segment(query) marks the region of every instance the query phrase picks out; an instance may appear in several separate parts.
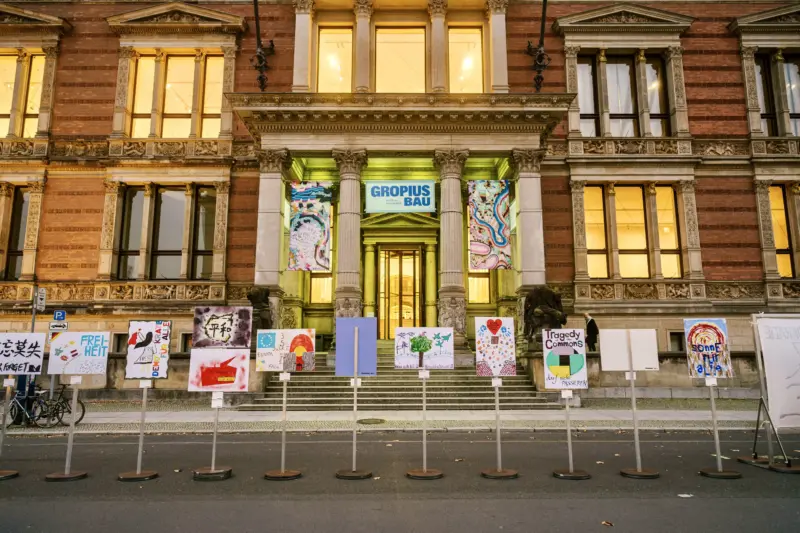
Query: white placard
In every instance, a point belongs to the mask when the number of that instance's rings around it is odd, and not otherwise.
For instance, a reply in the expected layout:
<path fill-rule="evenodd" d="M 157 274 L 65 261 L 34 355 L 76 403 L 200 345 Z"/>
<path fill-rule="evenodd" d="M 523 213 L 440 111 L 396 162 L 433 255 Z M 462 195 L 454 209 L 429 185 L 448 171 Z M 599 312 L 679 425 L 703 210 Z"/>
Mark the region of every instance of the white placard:
<path fill-rule="evenodd" d="M 350 386 L 353 387 L 361 387 L 361 378 L 351 378 L 350 381 Z"/>
<path fill-rule="evenodd" d="M 454 333 L 452 328 L 404 327 L 396 327 L 395 332 L 395 369 L 454 369 Z"/>
<path fill-rule="evenodd" d="M 70 384 L 73 385 L 78 385 L 82 383 L 82 376 L 78 375 L 72 375 L 74 376 L 70 376 Z"/>
<path fill-rule="evenodd" d="M 286 382 L 290 381 L 291 375 L 291 373 L 287 372 L 283 372 L 279 374 L 279 381 L 284 382 Z"/>
<path fill-rule="evenodd" d="M 315 339 L 316 335 L 314 329 L 284 329 L 282 330 L 258 330 L 256 338 L 257 345 L 256 356 L 256 371 L 295 372 L 315 370 Z"/>
<path fill-rule="evenodd" d="M 625 374 L 625 379 L 630 381 L 631 380 L 635 380 L 636 378 L 636 372 L 632 372 L 626 371 Z"/>
<path fill-rule="evenodd" d="M 657 338 L 657 333 L 655 329 L 600 329 L 600 344 L 601 366 L 602 371 L 655 371 L 659 370 Z M 630 363 L 628 351 L 630 346 L 632 352 L 633 368 L 630 368 Z"/>
<path fill-rule="evenodd" d="M 564 399 L 569 399 L 573 397 L 573 391 L 570 389 L 565 389 L 561 390 L 561 398 Z"/>
<path fill-rule="evenodd" d="M 756 324 L 761 346 L 768 394 L 768 404 L 772 421 L 776 428 L 800 428 L 800 318 L 788 318 L 756 317 Z"/>
<path fill-rule="evenodd" d="M 211 408 L 214 409 L 224 408 L 224 400 L 222 399 L 218 399 L 212 398 L 211 404 Z"/>
<path fill-rule="evenodd" d="M 212 392 L 212 399 L 215 400 L 222 400 L 224 397 L 224 392 Z"/>
<path fill-rule="evenodd" d="M 51 337 L 48 370 L 48 374 L 69 375 L 105 375 L 106 373 L 111 334 L 107 332 L 71 332 L 54 332 Z"/>
<path fill-rule="evenodd" d="M 430 371 L 428 370 L 420 370 L 419 373 L 419 378 L 424 380 L 425 379 L 429 379 L 430 377 Z"/>
<path fill-rule="evenodd" d="M 583 329 L 546 329 L 542 331 L 545 389 L 588 389 L 588 376 L 586 356 L 586 346 Z"/>
<path fill-rule="evenodd" d="M 169 365 L 170 343 L 173 323 L 168 320 L 156 320 L 154 321 L 131 321 L 129 325 L 125 373 L 125 379 L 137 379 L 141 380 L 160 379 L 166 379 Z"/>
<path fill-rule="evenodd" d="M 397 180 L 395 181 L 367 181 L 365 187 L 365 213 L 383 213 L 402 212 L 409 213 L 436 212 L 435 191 L 435 181 L 421 180 Z"/>
<path fill-rule="evenodd" d="M 712 387 L 717 386 L 717 379 L 716 377 L 706 376 L 705 379 L 705 386 L 710 387 Z"/>
<path fill-rule="evenodd" d="M 14 387 L 16 382 L 16 380 L 12 378 L 5 378 L 3 381 L 3 387 Z"/>
<path fill-rule="evenodd" d="M 139 388 L 143 389 L 147 389 L 152 388 L 152 380 L 140 380 L 139 383 Z"/>
<path fill-rule="evenodd" d="M 0 375 L 41 375 L 45 344 L 45 333 L 0 333 Z"/>
<path fill-rule="evenodd" d="M 503 382 L 502 383 L 502 378 L 492 378 L 492 387 L 501 387 Z"/>

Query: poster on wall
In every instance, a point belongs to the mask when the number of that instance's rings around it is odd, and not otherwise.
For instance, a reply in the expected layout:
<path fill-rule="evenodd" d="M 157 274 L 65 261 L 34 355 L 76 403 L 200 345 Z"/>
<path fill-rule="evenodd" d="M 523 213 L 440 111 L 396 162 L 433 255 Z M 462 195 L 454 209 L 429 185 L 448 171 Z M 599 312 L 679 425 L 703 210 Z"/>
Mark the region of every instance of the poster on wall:
<path fill-rule="evenodd" d="M 726 320 L 718 318 L 710 319 L 684 319 L 684 325 L 689 371 L 691 377 L 696 378 L 714 377 L 719 378 L 729 378 L 734 376 L 731 362 Z"/>
<path fill-rule="evenodd" d="M 110 332 L 53 332 L 50 343 L 50 355 L 48 367 L 48 374 L 65 375 L 106 375 L 110 338 Z"/>
<path fill-rule="evenodd" d="M 290 224 L 288 270 L 293 271 L 329 271 L 331 267 L 330 253 L 331 241 L 331 204 L 333 191 L 332 184 L 328 182 L 304 182 L 292 184 L 290 208 Z"/>
<path fill-rule="evenodd" d="M 369 181 L 366 186 L 365 213 L 409 213 L 436 212 L 435 191 L 435 180 L 395 180 L 393 181 Z"/>
<path fill-rule="evenodd" d="M 475 317 L 476 345 L 476 370 L 478 376 L 516 376 L 516 357 L 514 319 L 507 317 Z"/>
<path fill-rule="evenodd" d="M 336 347 L 335 376 L 354 377 L 354 354 L 356 342 L 356 327 L 358 332 L 358 376 L 377 376 L 377 319 L 373 317 L 365 318 L 336 318 Z"/>
<path fill-rule="evenodd" d="M 395 369 L 454 369 L 454 355 L 453 328 L 448 328 L 397 327 L 395 331 Z"/>
<path fill-rule="evenodd" d="M 655 371 L 659 370 L 657 339 L 657 333 L 655 329 L 601 329 L 599 337 L 600 345 L 601 367 L 603 371 Z M 631 368 L 631 358 L 633 362 L 633 368 Z"/>
<path fill-rule="evenodd" d="M 0 375 L 41 375 L 44 352 L 45 340 L 45 333 L 0 333 Z"/>
<path fill-rule="evenodd" d="M 504 180 L 481 180 L 477 181 L 469 181 L 469 252 L 470 268 L 477 270 L 508 269 L 512 268 L 511 257 L 510 226 L 512 217 L 510 212 L 509 191 L 509 182 Z"/>
<path fill-rule="evenodd" d="M 133 321 L 129 322 L 125 375 L 125 379 L 167 379 L 172 324 L 170 321 Z"/>
<path fill-rule="evenodd" d="M 197 349 L 193 348 L 190 355 L 190 364 L 188 386 L 188 391 L 244 392 L 248 390 L 249 370 L 249 349 Z"/>
<path fill-rule="evenodd" d="M 237 348 L 249 348 L 251 343 L 252 313 L 252 307 L 211 307 L 195 307 L 192 344 L 192 348 L 212 348 L 216 347 Z"/>
<path fill-rule="evenodd" d="M 545 389 L 588 389 L 588 374 L 586 364 L 586 347 L 583 329 L 554 329 L 542 331 L 543 341 Z"/>
<path fill-rule="evenodd" d="M 800 319 L 789 318 L 755 317 L 764 365 L 770 415 L 776 428 L 800 428 Z"/>
<path fill-rule="evenodd" d="M 315 371 L 315 329 L 286 329 L 284 330 L 257 330 L 257 348 L 256 371 L 297 372 Z"/>

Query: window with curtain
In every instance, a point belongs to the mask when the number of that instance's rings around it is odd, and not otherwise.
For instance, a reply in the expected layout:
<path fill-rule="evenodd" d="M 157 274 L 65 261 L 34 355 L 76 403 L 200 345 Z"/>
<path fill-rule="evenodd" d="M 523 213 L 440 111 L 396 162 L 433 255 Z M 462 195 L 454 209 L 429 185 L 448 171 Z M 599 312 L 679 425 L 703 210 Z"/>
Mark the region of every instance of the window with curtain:
<path fill-rule="evenodd" d="M 580 113 L 580 130 L 583 137 L 593 137 L 598 135 L 599 127 L 599 116 L 598 112 L 595 67 L 595 57 L 581 56 L 578 59 L 577 71 L 578 87 L 578 102 Z"/>
<path fill-rule="evenodd" d="M 470 303 L 490 303 L 490 274 L 489 270 L 476 270 L 470 269 L 468 273 L 468 286 L 467 290 L 468 294 L 468 299 Z"/>
<path fill-rule="evenodd" d="M 682 278 L 682 272 L 679 229 L 677 217 L 677 200 L 675 190 L 669 186 L 656 186 L 656 197 L 659 245 L 661 253 L 661 270 L 664 278 Z"/>
<path fill-rule="evenodd" d="M 125 190 L 122 217 L 122 224 L 120 236 L 119 259 L 117 275 L 118 279 L 127 280 L 136 279 L 138 271 L 143 220 L 144 196 L 144 189 L 140 187 L 130 187 Z"/>
<path fill-rule="evenodd" d="M 668 104 L 665 86 L 664 64 L 661 58 L 647 57 L 645 64 L 647 91 L 647 98 L 650 117 L 650 128 L 651 132 L 654 137 L 663 137 L 670 135 L 669 126 L 669 121 Z"/>
<path fill-rule="evenodd" d="M 450 28 L 448 32 L 449 62 L 449 87 L 451 93 L 482 93 L 484 89 L 483 84 L 483 74 L 482 32 L 480 28 Z"/>
<path fill-rule="evenodd" d="M 781 185 L 776 185 L 769 188 L 771 216 L 779 275 L 783 278 L 793 278 L 794 274 L 791 243 L 788 220 L 789 220 L 786 202 L 785 188 Z"/>
<path fill-rule="evenodd" d="M 425 28 L 378 28 L 376 32 L 375 45 L 375 73 L 376 93 L 426 93 L 426 51 Z"/>
<path fill-rule="evenodd" d="M 791 131 L 793 135 L 800 136 L 800 56 L 791 56 L 785 58 L 785 67 L 786 88 Z"/>
<path fill-rule="evenodd" d="M 619 253 L 619 261 L 620 277 L 625 278 L 649 278 L 650 274 L 644 204 L 644 192 L 642 186 L 617 186 L 615 194 L 615 206 L 617 241 Z"/>
<path fill-rule="evenodd" d="M 179 279 L 181 271 L 182 251 L 186 195 L 184 189 L 177 189 L 158 187 L 155 199 L 154 228 L 152 243 L 150 279 Z"/>
<path fill-rule="evenodd" d="M 584 205 L 587 252 L 588 272 L 590 278 L 608 278 L 608 257 L 606 233 L 604 191 L 603 186 L 584 186 Z"/>
<path fill-rule="evenodd" d="M 768 136 L 773 136 L 777 135 L 777 124 L 774 103 L 774 99 L 771 80 L 770 61 L 769 56 L 763 55 L 756 55 L 755 60 L 756 88 L 760 110 L 762 131 Z"/>
<path fill-rule="evenodd" d="M 611 57 L 607 58 L 606 69 L 610 125 L 612 137 L 635 137 L 639 135 L 638 120 L 636 101 L 634 58 L 630 57 Z"/>
<path fill-rule="evenodd" d="M 24 138 L 34 138 L 37 131 L 39 110 L 41 99 L 45 60 L 45 55 L 31 55 L 30 64 L 24 84 L 22 97 L 25 104 L 23 109 L 22 132 L 10 132 L 10 126 L 11 110 L 16 82 L 16 69 L 17 55 L 0 55 L 0 137 L 5 137 L 10 133 L 16 135 L 20 134 Z"/>
<path fill-rule="evenodd" d="M 191 262 L 192 268 L 191 278 L 197 280 L 206 280 L 211 279 L 213 267 L 213 244 L 215 227 L 216 201 L 217 195 L 215 187 L 198 187 L 195 196 L 194 233 Z"/>
<path fill-rule="evenodd" d="M 30 194 L 28 190 L 20 187 L 14 189 L 10 226 L 6 258 L 5 279 L 10 281 L 19 280 L 22 273 L 22 263 L 24 248 L 25 235 L 27 227 L 27 221 L 30 202 Z"/>
<path fill-rule="evenodd" d="M 319 29 L 317 79 L 317 91 L 321 93 L 352 93 L 353 41 L 353 29 L 349 28 L 323 28 Z"/>

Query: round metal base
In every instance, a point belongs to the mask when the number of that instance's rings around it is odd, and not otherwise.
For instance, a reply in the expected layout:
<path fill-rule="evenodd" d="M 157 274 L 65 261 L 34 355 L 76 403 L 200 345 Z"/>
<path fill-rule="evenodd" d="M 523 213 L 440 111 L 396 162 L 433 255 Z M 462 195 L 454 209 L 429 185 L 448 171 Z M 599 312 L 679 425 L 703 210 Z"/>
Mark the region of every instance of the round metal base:
<path fill-rule="evenodd" d="M 741 463 L 746 464 L 753 466 L 765 466 L 769 464 L 769 459 L 765 456 L 760 456 L 754 459 L 752 455 L 747 456 L 743 456 L 737 457 L 737 461 Z"/>
<path fill-rule="evenodd" d="M 160 475 L 155 471 L 144 470 L 138 473 L 135 471 L 121 473 L 117 476 L 119 481 L 128 482 L 137 482 L 151 480 L 156 478 Z"/>
<path fill-rule="evenodd" d="M 373 474 L 371 471 L 361 470 L 354 470 L 346 469 L 344 470 L 340 470 L 336 472 L 336 478 L 346 480 L 363 480 L 371 478 Z"/>
<path fill-rule="evenodd" d="M 704 468 L 699 471 L 700 475 L 710 478 L 715 479 L 738 479 L 742 477 L 741 473 L 734 471 L 727 470 L 719 471 L 715 468 Z"/>
<path fill-rule="evenodd" d="M 82 471 L 73 471 L 72 473 L 66 474 L 62 472 L 58 473 L 52 473 L 45 476 L 45 480 L 49 482 L 60 482 L 73 481 L 88 478 L 88 472 Z"/>
<path fill-rule="evenodd" d="M 784 463 L 774 463 L 768 467 L 771 470 L 779 473 L 790 474 L 800 474 L 800 465 L 794 464 L 792 466 L 788 466 Z"/>
<path fill-rule="evenodd" d="M 488 469 L 481 471 L 480 475 L 487 479 L 499 479 L 497 480 L 515 479 L 519 477 L 518 471 L 510 469 L 505 469 L 499 470 L 492 468 L 494 469 Z"/>
<path fill-rule="evenodd" d="M 585 471 L 581 470 L 574 470 L 571 472 L 567 469 L 553 470 L 553 477 L 560 479 L 569 480 L 588 480 L 592 476 Z"/>
<path fill-rule="evenodd" d="M 272 470 L 266 472 L 264 476 L 265 480 L 278 481 L 285 481 L 299 479 L 302 475 L 301 471 L 295 470 Z"/>
<path fill-rule="evenodd" d="M 18 471 L 10 470 L 0 470 L 0 481 L 9 480 L 9 479 L 13 479 L 19 476 L 19 472 Z"/>
<path fill-rule="evenodd" d="M 219 481 L 229 479 L 232 475 L 232 467 L 217 467 L 212 470 L 211 467 L 205 467 L 193 470 L 193 479 L 197 481 Z"/>
<path fill-rule="evenodd" d="M 638 470 L 635 468 L 628 468 L 620 470 L 620 474 L 624 477 L 635 479 L 655 479 L 660 477 L 659 472 L 652 469 L 642 468 L 644 469 Z"/>
<path fill-rule="evenodd" d="M 420 468 L 416 469 L 413 469 L 406 472 L 406 476 L 411 479 L 416 480 L 431 480 L 440 479 L 445 475 L 440 470 L 434 469 L 428 469 L 424 470 Z"/>

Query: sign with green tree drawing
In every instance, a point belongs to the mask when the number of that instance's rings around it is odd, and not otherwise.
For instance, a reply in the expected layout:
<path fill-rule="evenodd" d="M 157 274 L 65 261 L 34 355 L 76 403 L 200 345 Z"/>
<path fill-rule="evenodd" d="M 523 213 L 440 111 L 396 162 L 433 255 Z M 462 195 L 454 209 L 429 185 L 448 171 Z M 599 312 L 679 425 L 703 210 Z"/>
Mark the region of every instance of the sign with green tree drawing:
<path fill-rule="evenodd" d="M 395 368 L 402 369 L 454 369 L 453 328 L 412 328 L 402 327 L 395 330 Z"/>

